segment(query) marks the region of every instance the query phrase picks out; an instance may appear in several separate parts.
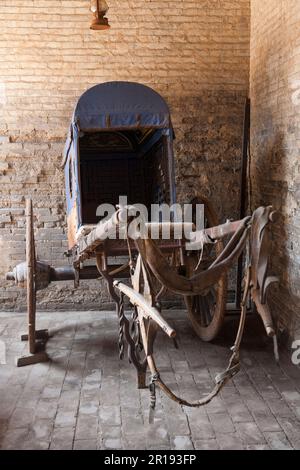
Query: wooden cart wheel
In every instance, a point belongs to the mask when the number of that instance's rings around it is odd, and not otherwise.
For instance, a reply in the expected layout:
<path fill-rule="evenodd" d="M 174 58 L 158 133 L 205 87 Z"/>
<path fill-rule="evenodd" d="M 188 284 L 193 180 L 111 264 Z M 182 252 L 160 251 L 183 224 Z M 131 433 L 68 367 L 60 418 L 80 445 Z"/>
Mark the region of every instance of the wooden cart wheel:
<path fill-rule="evenodd" d="M 36 323 L 36 289 L 35 284 L 36 266 L 35 243 L 34 237 L 33 216 L 32 200 L 26 200 L 26 254 L 27 276 L 27 304 L 28 326 L 28 331 L 29 351 L 31 354 L 35 354 L 36 344 Z"/>
<path fill-rule="evenodd" d="M 189 319 L 197 335 L 204 341 L 208 342 L 214 340 L 217 336 L 223 324 L 226 307 L 227 297 L 227 276 L 225 273 L 219 282 L 208 290 L 205 294 L 191 297 L 185 297 L 185 301 Z M 206 228 L 220 225 L 216 213 L 211 204 L 205 197 L 195 197 L 192 202 L 193 205 L 200 204 L 204 204 L 205 226 Z M 199 270 L 207 268 L 212 261 L 222 252 L 224 246 L 221 241 L 214 245 L 210 245 L 204 248 L 203 257 Z M 199 262 L 200 252 L 191 252 L 187 258 L 187 275 L 191 276 L 197 272 L 197 266 Z"/>

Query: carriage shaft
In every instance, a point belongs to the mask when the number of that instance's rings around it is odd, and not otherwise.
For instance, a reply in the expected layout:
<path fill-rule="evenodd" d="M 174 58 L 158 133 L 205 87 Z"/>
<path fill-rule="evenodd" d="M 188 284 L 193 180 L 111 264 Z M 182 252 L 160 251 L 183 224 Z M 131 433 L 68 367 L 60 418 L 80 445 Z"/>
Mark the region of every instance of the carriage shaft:
<path fill-rule="evenodd" d="M 146 318 L 150 318 L 159 325 L 162 330 L 171 338 L 175 338 L 176 334 L 175 330 L 168 324 L 158 311 L 158 310 L 151 306 L 140 293 L 136 292 L 135 290 L 119 281 L 114 281 L 114 286 L 129 298 L 132 304 L 140 308 Z"/>

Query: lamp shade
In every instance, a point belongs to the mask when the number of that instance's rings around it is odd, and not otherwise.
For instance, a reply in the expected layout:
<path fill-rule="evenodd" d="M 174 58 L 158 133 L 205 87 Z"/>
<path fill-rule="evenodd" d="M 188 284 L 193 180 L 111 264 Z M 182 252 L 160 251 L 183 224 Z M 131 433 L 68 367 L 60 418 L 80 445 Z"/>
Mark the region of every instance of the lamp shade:
<path fill-rule="evenodd" d="M 91 6 L 90 8 L 92 12 L 94 17 L 91 24 L 90 29 L 95 30 L 106 30 L 110 28 L 110 26 L 108 22 L 108 20 L 105 16 L 109 8 L 105 0 L 91 0 Z"/>

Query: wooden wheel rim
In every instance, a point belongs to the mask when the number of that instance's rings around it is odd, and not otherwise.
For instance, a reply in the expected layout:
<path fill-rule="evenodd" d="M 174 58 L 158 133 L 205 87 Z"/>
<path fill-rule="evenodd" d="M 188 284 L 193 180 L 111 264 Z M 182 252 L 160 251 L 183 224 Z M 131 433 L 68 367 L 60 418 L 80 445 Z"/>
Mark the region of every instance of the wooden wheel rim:
<path fill-rule="evenodd" d="M 201 339 L 208 342 L 216 338 L 223 324 L 227 297 L 227 275 L 225 274 L 220 280 L 216 286 L 213 286 L 211 291 L 205 296 L 185 297 L 185 301 L 188 313 L 188 317 L 192 324 L 194 330 Z M 197 197 L 191 203 L 204 204 L 205 206 L 205 214 L 209 227 L 217 226 L 219 222 L 216 213 L 211 204 L 205 197 Z M 217 256 L 221 253 L 224 247 L 221 241 L 215 245 L 216 252 Z M 208 298 L 211 294 L 214 290 L 213 296 L 215 299 L 214 305 L 209 302 Z M 190 269 L 195 267 L 190 265 Z M 188 274 L 192 274 L 190 271 Z"/>

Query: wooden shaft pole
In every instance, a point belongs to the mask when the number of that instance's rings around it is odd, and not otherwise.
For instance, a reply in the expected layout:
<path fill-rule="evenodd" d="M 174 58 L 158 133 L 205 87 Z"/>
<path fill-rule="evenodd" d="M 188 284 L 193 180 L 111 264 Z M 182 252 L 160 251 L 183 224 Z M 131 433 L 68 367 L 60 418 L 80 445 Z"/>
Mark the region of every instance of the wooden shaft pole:
<path fill-rule="evenodd" d="M 114 281 L 114 286 L 128 297 L 133 305 L 135 305 L 140 308 L 146 318 L 149 317 L 158 324 L 161 329 L 171 338 L 175 337 L 176 333 L 174 329 L 167 323 L 156 309 L 147 303 L 144 297 L 139 293 L 134 290 L 130 287 L 126 285 L 119 281 Z"/>

